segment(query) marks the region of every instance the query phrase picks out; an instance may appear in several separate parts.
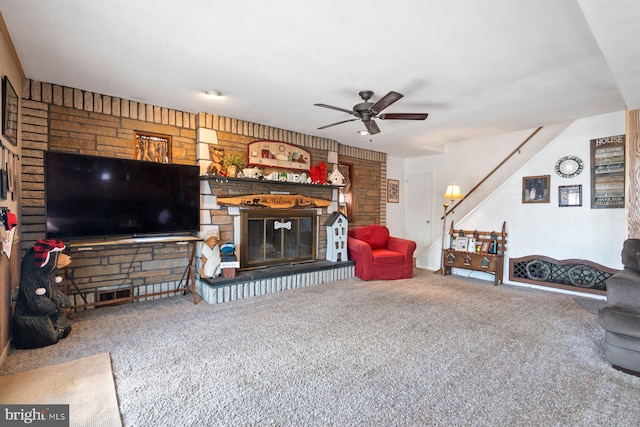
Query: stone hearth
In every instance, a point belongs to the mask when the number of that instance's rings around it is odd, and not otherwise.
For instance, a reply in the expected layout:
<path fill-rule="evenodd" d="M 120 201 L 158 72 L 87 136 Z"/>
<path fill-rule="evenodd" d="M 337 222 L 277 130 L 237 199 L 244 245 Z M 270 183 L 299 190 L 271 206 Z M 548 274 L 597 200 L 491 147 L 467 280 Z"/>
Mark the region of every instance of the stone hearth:
<path fill-rule="evenodd" d="M 336 262 L 317 260 L 319 261 L 288 265 L 283 265 L 259 269 L 242 271 L 234 278 L 228 278 L 202 279 L 197 281 L 196 288 L 198 294 L 208 303 L 215 304 L 298 288 L 316 285 L 333 281 L 346 279 L 354 277 L 354 261 Z"/>

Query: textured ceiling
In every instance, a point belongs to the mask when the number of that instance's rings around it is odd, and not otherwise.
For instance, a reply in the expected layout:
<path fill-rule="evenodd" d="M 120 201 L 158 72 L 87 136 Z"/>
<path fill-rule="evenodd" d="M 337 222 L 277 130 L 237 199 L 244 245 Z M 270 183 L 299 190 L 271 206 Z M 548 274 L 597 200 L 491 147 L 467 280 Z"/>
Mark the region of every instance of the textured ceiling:
<path fill-rule="evenodd" d="M 206 112 L 332 139 L 348 145 L 373 149 L 401 157 L 426 155 L 440 150 L 445 143 L 531 128 L 619 110 L 640 108 L 640 49 L 632 48 L 640 37 L 640 3 L 636 0 L 462 0 L 447 2 L 439 0 L 356 1 L 242 0 L 101 0 L 0 0 L 0 8 L 27 78 L 196 113 Z M 318 131 L 318 127 L 354 117 L 343 112 L 316 107 L 315 102 L 350 109 L 360 101 L 359 90 L 374 90 L 373 102 L 392 89 L 405 95 L 384 112 L 430 113 L 426 121 L 376 121 L 382 132 L 371 137 L 357 134 L 365 126 L 358 120 Z M 219 90 L 224 96 L 212 100 L 203 95 L 206 89 Z"/>

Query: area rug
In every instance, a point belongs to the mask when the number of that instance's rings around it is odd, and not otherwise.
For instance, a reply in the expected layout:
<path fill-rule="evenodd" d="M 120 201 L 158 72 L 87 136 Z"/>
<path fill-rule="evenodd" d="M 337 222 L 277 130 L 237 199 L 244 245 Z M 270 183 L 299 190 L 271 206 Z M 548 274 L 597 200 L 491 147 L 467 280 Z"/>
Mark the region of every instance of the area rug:
<path fill-rule="evenodd" d="M 86 357 L 55 365 L 47 366 L 6 376 L 0 376 L 0 404 L 22 404 L 26 405 L 59 404 L 69 404 L 69 426 L 122 426 L 109 353 L 103 353 Z"/>

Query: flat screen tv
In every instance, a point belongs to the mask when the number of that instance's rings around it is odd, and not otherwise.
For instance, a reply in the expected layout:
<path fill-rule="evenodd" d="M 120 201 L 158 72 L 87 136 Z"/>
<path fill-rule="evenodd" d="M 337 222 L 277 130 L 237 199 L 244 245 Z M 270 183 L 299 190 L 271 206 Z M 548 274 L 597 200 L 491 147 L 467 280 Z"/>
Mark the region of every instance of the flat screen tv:
<path fill-rule="evenodd" d="M 46 151 L 44 158 L 44 174 L 46 225 L 46 237 L 64 240 L 82 239 L 100 237 L 141 237 L 159 235 L 186 234 L 198 232 L 200 215 L 199 170 L 197 166 L 169 164 L 50 151 Z"/>

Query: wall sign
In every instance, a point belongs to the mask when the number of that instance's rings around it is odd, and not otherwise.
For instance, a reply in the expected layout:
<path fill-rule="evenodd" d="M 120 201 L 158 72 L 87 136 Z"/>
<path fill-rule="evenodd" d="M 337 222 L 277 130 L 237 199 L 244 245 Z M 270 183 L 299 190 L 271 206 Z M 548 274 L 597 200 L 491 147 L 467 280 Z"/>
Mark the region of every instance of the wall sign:
<path fill-rule="evenodd" d="M 217 198 L 217 203 L 226 205 L 256 207 L 265 208 L 305 208 L 328 207 L 332 200 L 315 198 L 302 195 L 278 194 L 254 194 L 235 197 L 221 197 Z"/>
<path fill-rule="evenodd" d="M 625 200 L 625 135 L 612 136 L 594 139 L 590 141 L 591 145 L 591 208 L 624 208 Z"/>

